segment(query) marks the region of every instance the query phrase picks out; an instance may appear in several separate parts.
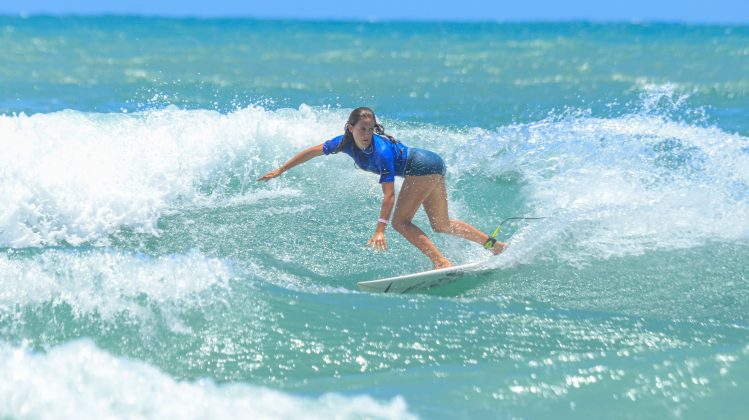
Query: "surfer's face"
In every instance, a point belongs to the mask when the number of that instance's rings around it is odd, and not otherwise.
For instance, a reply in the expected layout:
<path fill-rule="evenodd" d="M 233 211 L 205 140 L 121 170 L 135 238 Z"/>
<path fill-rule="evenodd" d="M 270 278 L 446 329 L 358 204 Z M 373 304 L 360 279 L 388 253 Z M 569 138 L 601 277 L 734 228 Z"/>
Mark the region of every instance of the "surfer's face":
<path fill-rule="evenodd" d="M 356 144 L 362 150 L 368 147 L 371 143 L 373 138 L 374 128 L 375 123 L 373 118 L 369 117 L 364 117 L 358 121 L 356 125 L 355 124 L 351 130 Z"/>

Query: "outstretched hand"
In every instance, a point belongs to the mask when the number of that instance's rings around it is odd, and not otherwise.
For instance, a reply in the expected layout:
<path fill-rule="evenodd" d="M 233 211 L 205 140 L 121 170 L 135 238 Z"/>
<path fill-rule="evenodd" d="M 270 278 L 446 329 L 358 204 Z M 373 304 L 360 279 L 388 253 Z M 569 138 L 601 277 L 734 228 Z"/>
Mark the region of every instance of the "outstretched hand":
<path fill-rule="evenodd" d="M 367 245 L 370 246 L 373 250 L 382 251 L 386 251 L 386 242 L 384 233 L 380 232 L 376 232 L 373 236 L 368 242 Z"/>
<path fill-rule="evenodd" d="M 256 180 L 262 182 L 267 181 L 278 176 L 282 173 L 282 170 L 279 168 L 271 171 L 267 173 L 261 177 Z"/>

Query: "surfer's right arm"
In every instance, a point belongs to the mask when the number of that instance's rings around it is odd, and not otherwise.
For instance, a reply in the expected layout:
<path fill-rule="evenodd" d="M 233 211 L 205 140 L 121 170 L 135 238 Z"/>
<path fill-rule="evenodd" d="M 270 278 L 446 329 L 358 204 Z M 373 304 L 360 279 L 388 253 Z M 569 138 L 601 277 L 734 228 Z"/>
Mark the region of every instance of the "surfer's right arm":
<path fill-rule="evenodd" d="M 266 181 L 280 175 L 284 172 L 315 157 L 323 155 L 323 144 L 319 144 L 308 148 L 299 153 L 293 157 L 287 162 L 280 167 L 269 172 L 256 181 Z"/>

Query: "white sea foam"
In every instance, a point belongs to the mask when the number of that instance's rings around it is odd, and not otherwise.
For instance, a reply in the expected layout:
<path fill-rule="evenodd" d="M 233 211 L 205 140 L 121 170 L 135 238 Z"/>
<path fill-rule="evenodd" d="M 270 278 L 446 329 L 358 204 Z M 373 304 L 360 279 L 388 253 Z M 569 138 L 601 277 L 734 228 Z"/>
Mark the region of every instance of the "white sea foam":
<path fill-rule="evenodd" d="M 78 316 L 95 314 L 105 320 L 126 312 L 135 317 L 148 317 L 151 313 L 139 297 L 145 297 L 154 302 L 158 302 L 160 309 L 167 312 L 170 307 L 179 310 L 185 303 L 199 299 L 200 293 L 212 287 L 228 287 L 228 282 L 237 276 L 230 264 L 222 260 L 207 257 L 197 252 L 180 255 L 152 257 L 100 249 L 86 252 L 72 252 L 49 250 L 32 257 L 17 258 L 0 254 L 0 313 L 19 307 L 48 303 L 56 305 L 65 303 Z"/>
<path fill-rule="evenodd" d="M 332 418 L 337 419 L 360 418 L 404 419 L 413 418 L 401 396 L 386 402 L 377 401 L 368 396 L 346 396 L 330 393 L 315 398 L 304 397 L 247 384 L 218 385 L 208 380 L 193 382 L 176 380 L 152 366 L 112 355 L 100 349 L 88 340 L 80 340 L 54 348 L 47 354 L 34 353 L 25 348 L 0 344 L 0 410 L 0 417 L 64 419 L 77 418 L 175 418 L 186 419 L 209 418 L 221 419 L 250 418 Z"/>
<path fill-rule="evenodd" d="M 559 255 L 575 260 L 637 254 L 652 250 L 684 248 L 708 244 L 712 241 L 746 241 L 749 233 L 749 139 L 711 127 L 700 127 L 670 120 L 661 116 L 637 114 L 608 119 L 579 116 L 561 119 L 551 119 L 532 124 L 505 127 L 474 139 L 461 159 L 464 171 L 493 178 L 505 174 L 513 174 L 521 180 L 526 203 L 535 215 L 550 216 L 546 219 L 526 227 L 536 233 L 518 236 L 516 245 L 557 250 Z M 542 247 L 534 247 L 539 238 L 547 238 Z"/>
<path fill-rule="evenodd" d="M 254 106 L 226 114 L 210 111 L 169 108 L 130 114 L 94 114 L 71 111 L 29 116 L 0 116 L 0 219 L 0 246 L 20 247 L 89 242 L 106 245 L 109 234 L 123 227 L 158 235 L 157 219 L 171 208 L 255 205 L 269 200 L 295 198 L 311 192 L 283 181 L 257 185 L 254 178 L 287 160 L 294 152 L 339 133 L 346 111 L 302 107 L 268 111 Z M 584 113 L 550 118 L 534 123 L 505 126 L 493 131 L 475 128 L 461 129 L 387 121 L 389 130 L 410 145 L 432 148 L 444 155 L 450 169 L 449 187 L 459 178 L 484 177 L 494 180 L 510 178 L 523 182 L 522 199 L 531 213 L 551 217 L 532 226 L 559 235 L 538 246 L 526 243 L 527 248 L 552 250 L 557 242 L 572 243 L 572 248 L 559 247 L 559 253 L 569 258 L 605 257 L 703 245 L 712 241 L 745 240 L 749 235 L 749 139 L 711 127 L 692 125 L 658 114 L 658 103 L 674 89 L 663 87 L 643 100 L 643 110 L 613 118 L 596 118 Z M 203 188 L 226 184 L 228 177 L 243 184 L 227 196 L 215 195 L 221 188 Z M 349 163 L 338 159 L 325 170 L 350 169 Z M 684 99 L 668 97 L 666 108 L 684 106 Z M 300 206 L 294 211 L 311 211 L 310 206 Z"/>
<path fill-rule="evenodd" d="M 250 107 L 227 114 L 204 110 L 180 110 L 174 107 L 131 114 L 99 114 L 68 111 L 28 116 L 0 116 L 0 234 L 0 246 L 23 247 L 68 243 L 75 245 L 88 242 L 105 244 L 109 234 L 124 226 L 136 231 L 157 235 L 156 221 L 165 211 L 178 203 L 201 204 L 210 199 L 201 190 L 201 185 L 226 172 L 240 176 L 244 183 L 253 182 L 257 176 L 288 159 L 291 150 L 310 145 L 326 136 L 339 132 L 342 116 L 331 112 L 317 112 L 306 106 L 296 110 L 267 111 L 258 107 Z"/>

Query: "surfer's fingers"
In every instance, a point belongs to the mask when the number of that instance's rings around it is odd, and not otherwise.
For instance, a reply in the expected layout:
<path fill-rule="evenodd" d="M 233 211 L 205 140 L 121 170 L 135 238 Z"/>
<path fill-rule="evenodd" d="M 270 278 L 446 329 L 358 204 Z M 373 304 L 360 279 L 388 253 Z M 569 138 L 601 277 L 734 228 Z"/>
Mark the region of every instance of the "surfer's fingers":
<path fill-rule="evenodd" d="M 370 245 L 373 250 L 381 251 L 385 251 L 386 249 L 386 243 L 384 238 L 373 238 L 368 241 L 367 245 Z"/>

